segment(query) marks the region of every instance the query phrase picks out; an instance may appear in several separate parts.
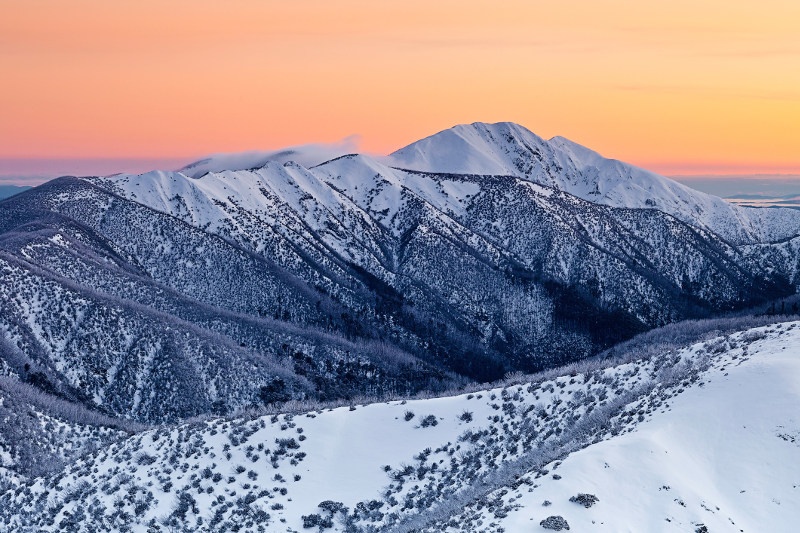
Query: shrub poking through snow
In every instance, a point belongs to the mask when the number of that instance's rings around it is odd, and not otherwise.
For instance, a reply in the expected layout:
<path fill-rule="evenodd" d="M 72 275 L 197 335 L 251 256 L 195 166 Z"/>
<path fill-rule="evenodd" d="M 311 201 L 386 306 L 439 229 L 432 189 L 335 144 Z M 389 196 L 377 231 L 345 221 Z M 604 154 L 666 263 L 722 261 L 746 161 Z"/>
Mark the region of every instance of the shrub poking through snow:
<path fill-rule="evenodd" d="M 559 516 L 550 516 L 540 522 L 540 526 L 544 528 L 557 531 L 566 530 L 571 530 L 567 522 L 563 517 Z"/>
<path fill-rule="evenodd" d="M 435 415 L 427 415 L 421 422 L 420 424 L 422 428 L 423 427 L 435 426 L 439 423 Z"/>
<path fill-rule="evenodd" d="M 301 517 L 303 522 L 303 528 L 312 528 L 318 526 L 322 520 L 322 518 L 319 514 L 313 513 L 315 514 L 304 515 Z"/>
<path fill-rule="evenodd" d="M 329 512 L 329 513 L 334 514 L 341 512 L 346 513 L 348 508 L 341 502 L 329 500 L 326 500 L 318 504 L 319 508 Z"/>
<path fill-rule="evenodd" d="M 593 494 L 579 493 L 579 494 L 570 498 L 571 502 L 577 503 L 587 508 L 592 506 L 600 500 Z"/>

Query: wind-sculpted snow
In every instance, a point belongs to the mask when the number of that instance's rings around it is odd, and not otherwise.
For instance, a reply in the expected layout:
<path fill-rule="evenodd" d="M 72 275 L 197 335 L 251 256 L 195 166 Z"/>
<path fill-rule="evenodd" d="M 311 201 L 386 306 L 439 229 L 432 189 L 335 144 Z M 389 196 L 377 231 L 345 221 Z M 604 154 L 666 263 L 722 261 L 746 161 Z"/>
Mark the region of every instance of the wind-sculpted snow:
<path fill-rule="evenodd" d="M 643 359 L 597 361 L 527 378 L 519 377 L 499 387 L 446 397 L 335 407 L 317 407 L 288 414 L 219 418 L 145 431 L 104 447 L 67 467 L 61 474 L 19 481 L 0 495 L 0 522 L 12 530 L 61 531 L 432 531 L 534 531 L 552 515 L 576 530 L 694 531 L 704 526 L 710 531 L 789 531 L 800 516 L 795 492 L 800 474 L 800 428 L 796 419 L 800 335 L 797 323 L 785 323 L 735 333 Z"/>

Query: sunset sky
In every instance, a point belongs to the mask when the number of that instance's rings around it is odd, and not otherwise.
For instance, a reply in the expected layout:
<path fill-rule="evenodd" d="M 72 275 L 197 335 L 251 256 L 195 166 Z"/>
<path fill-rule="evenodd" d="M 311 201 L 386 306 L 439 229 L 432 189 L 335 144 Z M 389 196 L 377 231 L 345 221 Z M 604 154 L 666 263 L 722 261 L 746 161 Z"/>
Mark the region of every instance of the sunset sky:
<path fill-rule="evenodd" d="M 560 134 L 603 153 L 668 175 L 705 174 L 800 173 L 800 3 L 796 0 L 728 0 L 651 2 L 639 0 L 486 1 L 236 0 L 0 0 L 0 175 L 51 175 L 80 172 L 67 167 L 94 168 L 86 173 L 177 165 L 207 154 L 331 142 L 356 134 L 362 151 L 384 153 L 458 123 L 517 121 L 545 138 Z"/>

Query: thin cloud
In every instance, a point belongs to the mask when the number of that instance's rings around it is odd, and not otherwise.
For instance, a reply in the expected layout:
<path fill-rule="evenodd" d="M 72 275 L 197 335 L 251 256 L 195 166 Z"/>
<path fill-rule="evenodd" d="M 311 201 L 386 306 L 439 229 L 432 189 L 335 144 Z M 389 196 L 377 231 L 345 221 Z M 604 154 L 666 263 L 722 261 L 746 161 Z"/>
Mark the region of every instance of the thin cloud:
<path fill-rule="evenodd" d="M 42 176 L 24 176 L 21 175 L 17 176 L 0 176 L 0 186 L 12 185 L 15 186 L 35 186 L 50 180 L 53 178 Z"/>
<path fill-rule="evenodd" d="M 251 151 L 235 153 L 222 153 L 214 154 L 189 164 L 179 170 L 189 175 L 198 177 L 208 172 L 217 172 L 223 170 L 242 170 L 264 166 L 268 161 L 274 161 L 282 164 L 293 161 L 307 168 L 311 167 L 340 156 L 358 152 L 361 139 L 360 135 L 352 135 L 334 143 L 316 143 L 292 146 L 270 151 Z"/>

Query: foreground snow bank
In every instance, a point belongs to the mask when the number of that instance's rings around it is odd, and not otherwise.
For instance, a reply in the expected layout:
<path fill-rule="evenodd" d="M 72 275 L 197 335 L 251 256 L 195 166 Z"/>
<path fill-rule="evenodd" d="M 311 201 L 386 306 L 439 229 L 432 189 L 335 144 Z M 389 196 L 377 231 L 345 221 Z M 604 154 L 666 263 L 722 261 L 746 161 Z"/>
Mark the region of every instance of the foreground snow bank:
<path fill-rule="evenodd" d="M 473 509 L 459 517 L 460 525 L 450 531 L 468 529 L 464 525 L 493 521 L 507 532 L 545 530 L 538 523 L 549 515 L 564 516 L 573 531 L 636 531 L 795 532 L 800 522 L 800 336 L 795 323 L 753 330 L 729 342 L 710 342 L 712 350 L 725 350 L 712 359 L 713 365 L 696 385 L 687 388 L 632 431 L 590 446 L 570 455 L 552 471 L 558 475 L 543 477 L 534 490 L 506 488 L 505 500 L 516 500 L 517 507 L 503 519 L 497 519 L 484 509 Z M 600 501 L 587 509 L 569 501 L 579 491 L 594 494 Z"/>

